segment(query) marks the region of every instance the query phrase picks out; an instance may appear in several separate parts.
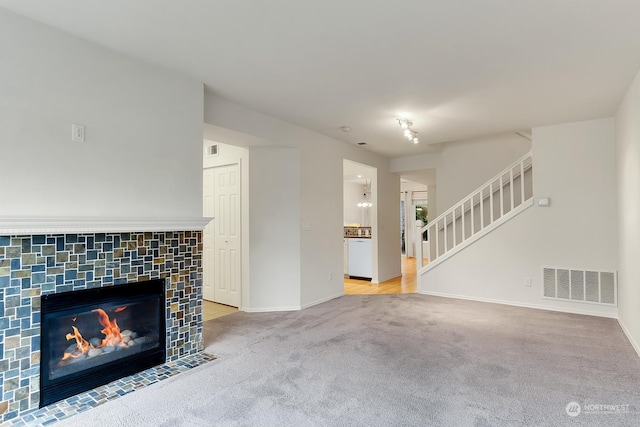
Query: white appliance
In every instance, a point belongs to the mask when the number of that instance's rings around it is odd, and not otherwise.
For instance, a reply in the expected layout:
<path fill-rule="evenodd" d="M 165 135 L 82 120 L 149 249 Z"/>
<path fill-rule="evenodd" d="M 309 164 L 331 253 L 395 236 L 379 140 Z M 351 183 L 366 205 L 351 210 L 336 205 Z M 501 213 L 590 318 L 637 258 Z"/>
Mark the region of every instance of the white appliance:
<path fill-rule="evenodd" d="M 371 239 L 359 238 L 348 238 L 348 274 L 353 277 L 372 278 L 372 244 Z"/>

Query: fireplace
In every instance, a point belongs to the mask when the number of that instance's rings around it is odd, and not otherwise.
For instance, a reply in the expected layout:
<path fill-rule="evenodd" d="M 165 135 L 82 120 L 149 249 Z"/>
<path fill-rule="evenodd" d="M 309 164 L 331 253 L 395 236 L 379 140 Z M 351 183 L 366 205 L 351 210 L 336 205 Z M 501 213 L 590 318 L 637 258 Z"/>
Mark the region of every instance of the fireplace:
<path fill-rule="evenodd" d="M 41 302 L 41 346 L 40 407 L 74 395 L 165 362 L 166 358 L 165 279 L 153 280 L 114 286 L 44 295 Z"/>
<path fill-rule="evenodd" d="M 163 303 L 166 335 L 164 363 L 176 363 L 182 358 L 200 354 L 203 350 L 202 337 L 202 229 L 208 220 L 161 220 L 63 219 L 26 221 L 19 226 L 3 228 L 0 218 L 0 424 L 40 411 L 41 399 L 41 364 L 46 356 L 42 350 L 42 300 L 52 295 L 83 292 L 88 289 L 117 288 L 132 283 L 162 280 L 165 285 L 166 298 Z M 69 397 L 60 403 L 68 411 L 86 407 L 86 399 L 95 399 L 88 395 L 79 400 Z M 61 336 L 66 348 L 75 342 L 66 340 L 66 334 L 75 332 L 67 325 Z M 99 317 L 92 308 L 86 307 L 93 321 Z M 115 315 L 120 329 L 126 330 L 119 317 L 124 311 Z M 87 341 L 95 337 L 86 335 Z M 97 388 L 117 387 L 107 385 Z M 105 336 L 98 331 L 98 338 Z M 45 380 L 46 385 L 51 385 L 51 381 Z"/>

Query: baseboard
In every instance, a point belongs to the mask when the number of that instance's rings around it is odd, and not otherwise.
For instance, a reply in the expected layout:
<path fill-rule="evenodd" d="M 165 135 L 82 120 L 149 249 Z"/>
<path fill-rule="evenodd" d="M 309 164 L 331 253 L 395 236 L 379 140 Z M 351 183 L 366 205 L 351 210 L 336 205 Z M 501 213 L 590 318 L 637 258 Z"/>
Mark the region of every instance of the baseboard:
<path fill-rule="evenodd" d="M 634 349 L 639 357 L 640 357 L 640 346 L 633 338 L 631 334 L 620 318 L 617 318 L 618 322 L 622 330 L 631 344 Z"/>
<path fill-rule="evenodd" d="M 302 309 L 305 309 L 334 299 L 345 295 L 344 291 L 329 297 L 314 301 L 315 302 L 308 303 L 301 306 Z"/>
<path fill-rule="evenodd" d="M 597 312 L 593 312 L 588 310 L 570 309 L 560 308 L 551 306 L 532 304 L 503 300 L 493 299 L 489 298 L 475 297 L 437 292 L 423 291 L 419 291 L 420 294 L 441 297 L 468 300 L 514 306 L 534 309 L 552 311 L 574 314 L 586 315 L 607 318 L 618 319 L 616 315 Z"/>
<path fill-rule="evenodd" d="M 297 311 L 308 308 L 312 306 L 320 304 L 345 295 L 344 292 L 342 292 L 335 295 L 328 297 L 309 303 L 299 306 L 270 307 L 260 308 L 251 308 L 244 307 L 240 310 L 251 313 L 264 312 L 270 312 L 293 311 Z"/>
<path fill-rule="evenodd" d="M 299 306 L 284 306 L 282 307 L 269 307 L 251 308 L 243 307 L 242 311 L 243 311 L 251 313 L 266 312 L 271 312 L 294 311 L 298 311 L 302 308 Z"/>

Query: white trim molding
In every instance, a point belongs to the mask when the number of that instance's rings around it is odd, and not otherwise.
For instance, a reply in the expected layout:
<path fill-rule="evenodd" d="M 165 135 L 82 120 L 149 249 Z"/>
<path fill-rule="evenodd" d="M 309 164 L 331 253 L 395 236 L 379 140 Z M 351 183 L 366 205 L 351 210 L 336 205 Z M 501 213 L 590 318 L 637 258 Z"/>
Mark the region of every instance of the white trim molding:
<path fill-rule="evenodd" d="M 182 218 L 152 218 L 148 217 L 132 218 L 68 217 L 0 217 L 0 235 L 60 234 L 77 233 L 116 232 L 192 231 L 201 231 L 214 218 L 206 217 Z"/>
<path fill-rule="evenodd" d="M 457 299 L 505 305 L 541 310 L 551 311 L 574 314 L 584 315 L 607 318 L 618 319 L 617 308 L 614 313 L 609 313 L 577 308 L 567 308 L 527 303 L 489 298 L 477 297 L 438 292 L 426 291 L 420 291 L 417 293 L 425 295 L 447 298 Z"/>

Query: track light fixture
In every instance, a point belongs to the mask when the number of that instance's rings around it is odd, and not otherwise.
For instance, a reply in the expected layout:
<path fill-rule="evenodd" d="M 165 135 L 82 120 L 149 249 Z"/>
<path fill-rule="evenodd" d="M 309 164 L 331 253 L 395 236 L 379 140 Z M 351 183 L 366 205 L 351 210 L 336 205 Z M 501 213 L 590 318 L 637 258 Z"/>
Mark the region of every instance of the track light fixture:
<path fill-rule="evenodd" d="M 418 132 L 415 131 L 410 128 L 413 124 L 412 122 L 405 118 L 397 118 L 398 123 L 400 127 L 404 130 L 404 136 L 415 144 L 419 143 L 419 140 L 417 136 Z"/>

